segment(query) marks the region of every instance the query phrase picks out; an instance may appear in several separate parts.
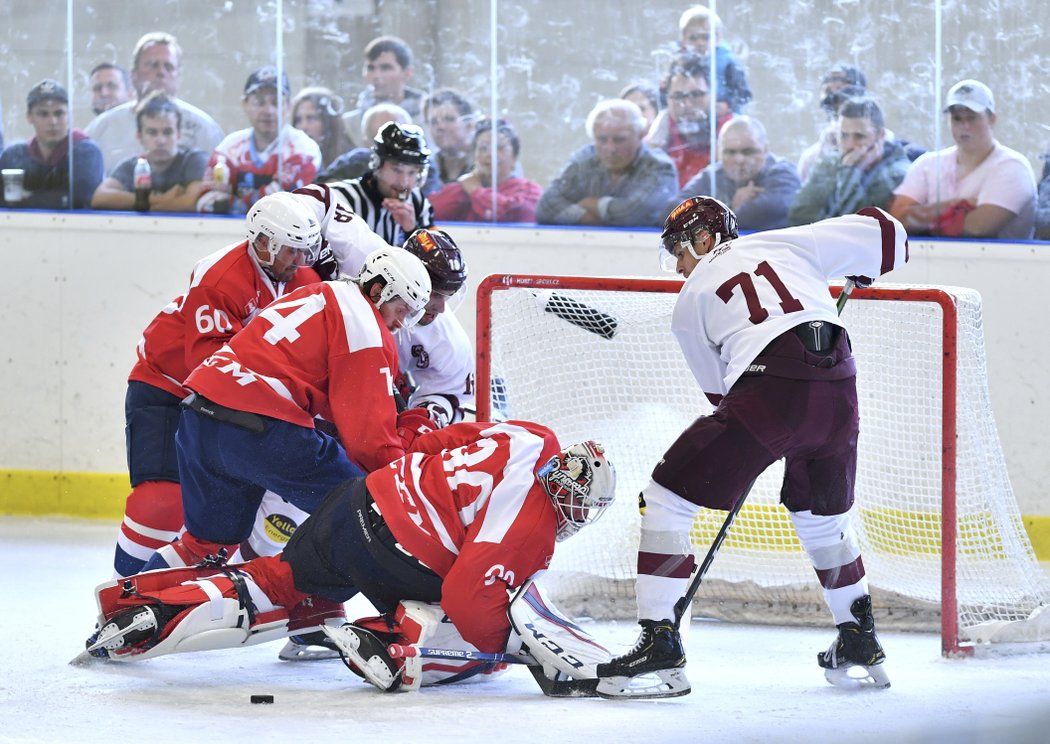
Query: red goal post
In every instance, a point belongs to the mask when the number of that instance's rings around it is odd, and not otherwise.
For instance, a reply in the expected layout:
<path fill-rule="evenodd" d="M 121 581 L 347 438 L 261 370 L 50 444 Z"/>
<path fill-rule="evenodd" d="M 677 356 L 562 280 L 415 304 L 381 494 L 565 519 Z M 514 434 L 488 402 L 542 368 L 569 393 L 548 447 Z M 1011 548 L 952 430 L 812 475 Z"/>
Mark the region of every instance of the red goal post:
<path fill-rule="evenodd" d="M 910 629 L 941 629 L 943 653 L 953 655 L 1020 642 L 1050 640 L 1050 613 L 1040 614 L 1050 600 L 1048 582 L 1032 551 L 1009 483 L 988 396 L 979 293 L 965 288 L 879 285 L 854 292 L 843 314 L 857 356 L 861 427 L 855 521 L 880 625 Z M 534 420 L 552 427 L 563 442 L 594 437 L 607 445 L 619 477 L 618 499 L 601 522 L 560 545 L 549 574 L 555 595 L 569 610 L 596 617 L 633 615 L 633 583 L 638 520 L 634 499 L 663 451 L 694 417 L 712 410 L 697 387 L 670 332 L 670 314 L 682 280 L 494 274 L 482 281 L 477 294 L 477 419 L 504 417 Z M 698 614 L 752 622 L 829 623 L 814 575 L 777 498 L 782 471 L 775 466 L 759 479 L 695 601 Z M 704 510 L 693 529 L 694 547 L 702 558 L 725 514 Z"/>

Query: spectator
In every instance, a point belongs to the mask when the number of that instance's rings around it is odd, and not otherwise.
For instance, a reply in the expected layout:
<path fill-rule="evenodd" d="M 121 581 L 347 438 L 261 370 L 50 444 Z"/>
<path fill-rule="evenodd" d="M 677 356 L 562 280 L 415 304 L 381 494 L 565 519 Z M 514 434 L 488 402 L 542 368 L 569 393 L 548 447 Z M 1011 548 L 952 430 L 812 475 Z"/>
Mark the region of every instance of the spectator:
<path fill-rule="evenodd" d="M 653 226 L 660 223 L 662 209 L 677 188 L 677 176 L 674 164 L 666 154 L 652 150 L 644 143 L 645 129 L 644 117 L 636 105 L 623 99 L 608 99 L 598 103 L 587 117 L 586 130 L 594 142 L 577 150 L 541 198 L 535 211 L 539 223 L 623 226 Z"/>
<path fill-rule="evenodd" d="M 680 187 L 711 162 L 710 145 L 711 133 L 709 115 L 710 104 L 709 69 L 704 58 L 692 53 L 685 53 L 673 63 L 661 86 L 661 90 L 667 101 L 667 108 L 658 114 L 646 139 L 648 145 L 665 151 L 676 165 Z"/>
<path fill-rule="evenodd" d="M 185 150 L 179 146 L 181 122 L 181 112 L 175 102 L 157 89 L 148 95 L 136 105 L 137 136 L 142 148 L 142 156 L 149 162 L 151 173 L 150 211 L 193 212 L 200 194 L 202 179 L 209 155 L 201 150 Z M 134 169 L 139 156 L 134 156 L 122 162 L 97 188 L 91 203 L 92 208 L 130 210 L 135 206 Z"/>
<path fill-rule="evenodd" d="M 134 50 L 131 77 L 137 98 L 144 98 L 151 90 L 159 90 L 176 102 L 182 114 L 180 146 L 188 150 L 199 149 L 210 153 L 223 138 L 223 131 L 210 116 L 198 108 L 178 98 L 177 93 L 181 70 L 182 52 L 174 36 L 161 32 L 149 32 L 139 39 Z M 137 127 L 135 111 L 136 101 L 129 100 L 99 115 L 88 124 L 85 131 L 97 143 L 103 154 L 106 173 L 110 173 L 118 164 L 137 153 L 139 145 L 136 136 Z"/>
<path fill-rule="evenodd" d="M 80 129 L 70 129 L 68 111 L 68 95 L 66 89 L 54 80 L 45 79 L 34 86 L 28 94 L 26 119 L 36 134 L 26 142 L 16 143 L 6 148 L 0 156 L 0 169 L 21 169 L 24 173 L 23 180 L 24 198 L 16 203 L 7 203 L 0 193 L 0 204 L 9 207 L 56 209 L 89 207 L 92 195 L 103 176 L 102 155 L 97 145 Z M 70 182 L 70 161 L 72 157 L 72 186 Z"/>
<path fill-rule="evenodd" d="M 694 53 L 709 58 L 712 26 L 715 47 L 713 56 L 716 70 L 716 96 L 717 116 L 720 121 L 733 114 L 739 114 L 752 97 L 744 69 L 736 60 L 727 44 L 722 41 L 723 24 L 718 14 L 705 6 L 694 6 L 683 13 L 679 20 L 680 42 L 681 51 Z"/>
<path fill-rule="evenodd" d="M 423 103 L 423 115 L 433 152 L 432 168 L 442 183 L 452 183 L 472 170 L 474 165 L 473 158 L 476 116 L 474 105 L 457 91 L 445 87 L 429 95 Z"/>
<path fill-rule="evenodd" d="M 1043 155 L 1044 165 L 1042 177 L 1038 187 L 1038 196 L 1035 221 L 1035 237 L 1040 240 L 1050 240 L 1050 154 Z"/>
<path fill-rule="evenodd" d="M 366 111 L 377 103 L 393 103 L 404 109 L 414 121 L 420 120 L 423 92 L 407 85 L 413 74 L 412 51 L 405 41 L 397 37 L 388 35 L 374 38 L 364 49 L 365 62 L 362 73 L 367 85 L 358 97 L 355 109 L 344 115 L 344 123 L 352 138 L 363 134 L 363 118 Z M 369 142 L 369 138 L 365 137 L 362 141 Z"/>
<path fill-rule="evenodd" d="M 840 107 L 838 121 L 838 154 L 824 158 L 815 165 L 812 174 L 798 193 L 789 214 L 789 221 L 791 225 L 809 224 L 825 218 L 850 214 L 869 206 L 888 209 L 893 196 L 893 190 L 904 178 L 910 163 L 900 143 L 886 140 L 883 112 L 875 101 L 869 98 L 850 98 Z"/>
<path fill-rule="evenodd" d="M 839 155 L 837 136 L 838 132 L 837 119 L 839 107 L 849 98 L 866 96 L 867 92 L 865 75 L 858 67 L 845 64 L 837 64 L 826 73 L 821 82 L 819 104 L 822 111 L 826 114 L 827 122 L 821 131 L 817 141 L 804 150 L 798 161 L 798 170 L 801 181 L 805 183 L 814 164 L 826 157 L 833 157 Z"/>
<path fill-rule="evenodd" d="M 748 231 L 757 231 L 787 227 L 789 208 L 800 187 L 800 182 L 794 163 L 769 153 L 766 129 L 760 121 L 750 116 L 734 116 L 723 127 L 719 135 L 719 163 L 710 165 L 705 170 L 693 177 L 665 209 L 665 214 L 690 197 L 708 194 L 729 205 L 736 214 L 739 228 Z M 713 178 L 714 190 L 710 189 Z"/>
<path fill-rule="evenodd" d="M 372 147 L 355 147 L 335 160 L 316 177 L 315 183 L 327 183 L 361 178 L 371 170 Z M 379 103 L 367 110 L 362 119 L 362 133 L 367 137 L 367 141 L 374 143 L 379 130 L 387 123 L 392 121 L 404 125 L 413 125 L 412 117 L 399 105 L 388 103 Z M 434 166 L 434 159 L 431 155 L 430 164 L 426 172 L 426 179 L 421 189 L 423 195 L 428 196 L 440 188 L 441 183 Z"/>
<path fill-rule="evenodd" d="M 441 190 L 430 196 L 435 218 L 441 220 L 480 222 L 486 221 L 528 223 L 535 222 L 536 206 L 542 194 L 542 188 L 539 184 L 514 174 L 518 167 L 520 140 L 514 128 L 503 119 L 496 122 L 497 141 L 495 166 L 492 161 L 492 122 L 488 118 L 478 122 L 474 144 L 474 168 L 455 181 L 444 185 Z M 493 213 L 493 182 L 496 183 L 495 213 Z"/>
<path fill-rule="evenodd" d="M 997 120 L 993 95 L 987 86 L 977 80 L 961 80 L 950 89 L 944 111 L 949 114 L 951 130 L 955 145 L 936 152 L 927 153 L 917 159 L 896 191 L 890 212 L 913 234 L 1011 239 L 1029 239 L 1033 237 L 1036 187 L 1032 167 L 1023 155 L 998 143 L 993 134 L 993 128 Z"/>
<path fill-rule="evenodd" d="M 226 211 L 225 202 L 230 200 L 229 210 L 236 214 L 246 214 L 250 207 L 263 196 L 280 191 L 290 191 L 311 183 L 319 170 L 321 155 L 318 145 L 304 132 L 290 125 L 290 88 L 287 76 L 282 71 L 280 79 L 281 92 L 280 109 L 278 99 L 278 76 L 276 68 L 268 66 L 255 70 L 246 81 L 241 107 L 252 126 L 229 134 L 212 152 L 204 178 L 202 197 L 198 200 L 197 209 L 202 212 Z M 225 160 L 229 175 L 228 183 L 217 182 L 214 178 L 216 164 Z"/>
<path fill-rule="evenodd" d="M 307 133 L 320 147 L 322 167 L 332 162 L 341 155 L 351 150 L 355 146 L 345 130 L 341 116 L 343 109 L 343 100 L 326 87 L 308 87 L 301 90 L 292 101 L 292 123 L 294 127 Z"/>
<path fill-rule="evenodd" d="M 628 86 L 621 91 L 620 98 L 631 101 L 639 107 L 646 121 L 646 129 L 647 133 L 661 108 L 659 89 L 644 83 L 635 83 Z"/>
<path fill-rule="evenodd" d="M 108 61 L 95 66 L 90 73 L 89 82 L 92 93 L 92 110 L 98 115 L 131 99 L 132 88 L 128 72 L 123 68 Z"/>

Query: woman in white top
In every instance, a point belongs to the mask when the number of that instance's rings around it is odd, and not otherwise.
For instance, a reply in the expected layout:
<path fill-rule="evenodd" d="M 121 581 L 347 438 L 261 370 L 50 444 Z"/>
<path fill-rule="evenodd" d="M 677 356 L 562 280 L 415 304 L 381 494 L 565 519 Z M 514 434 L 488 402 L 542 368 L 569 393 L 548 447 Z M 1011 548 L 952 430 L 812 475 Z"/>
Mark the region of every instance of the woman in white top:
<path fill-rule="evenodd" d="M 936 152 L 924 154 L 910 168 L 903 182 L 895 189 L 890 211 L 912 234 L 1019 239 L 1032 239 L 1034 225 L 1035 181 L 1031 166 L 1023 155 L 998 143 L 992 134 L 996 118 L 992 93 L 986 85 L 975 80 L 963 80 L 952 87 L 948 94 L 945 110 L 950 116 L 951 130 L 955 145 Z"/>

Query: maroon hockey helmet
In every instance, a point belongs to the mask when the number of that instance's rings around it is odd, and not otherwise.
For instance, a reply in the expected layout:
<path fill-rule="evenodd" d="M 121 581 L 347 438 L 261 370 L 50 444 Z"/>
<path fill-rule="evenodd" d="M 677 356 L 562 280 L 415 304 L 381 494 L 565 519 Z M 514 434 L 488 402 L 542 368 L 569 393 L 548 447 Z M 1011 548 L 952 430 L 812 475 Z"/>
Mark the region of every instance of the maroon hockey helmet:
<path fill-rule="evenodd" d="M 691 247 L 696 236 L 706 230 L 713 238 L 712 249 L 738 237 L 737 222 L 734 212 L 725 204 L 719 200 L 708 196 L 695 196 L 687 199 L 674 208 L 665 221 L 661 241 L 664 250 L 673 255 L 676 247 L 684 242 Z"/>
<path fill-rule="evenodd" d="M 430 274 L 433 290 L 448 295 L 453 295 L 465 284 L 467 277 L 467 266 L 457 245 L 449 234 L 441 230 L 433 228 L 427 229 L 415 230 L 404 243 L 403 247 L 421 260 Z"/>

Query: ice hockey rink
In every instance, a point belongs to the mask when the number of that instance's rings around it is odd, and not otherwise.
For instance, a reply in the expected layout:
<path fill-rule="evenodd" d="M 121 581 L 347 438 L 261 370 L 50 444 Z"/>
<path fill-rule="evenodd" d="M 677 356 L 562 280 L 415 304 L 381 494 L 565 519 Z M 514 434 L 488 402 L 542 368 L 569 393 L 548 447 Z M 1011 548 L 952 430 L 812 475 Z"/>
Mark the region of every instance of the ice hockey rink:
<path fill-rule="evenodd" d="M 195 742 L 207 740 L 265 741 L 428 742 L 628 742 L 905 742 L 1047 742 L 1050 738 L 1050 655 L 1029 654 L 995 658 L 942 659 L 935 634 L 881 633 L 893 687 L 880 691 L 842 691 L 825 683 L 814 656 L 832 640 L 831 628 L 806 630 L 731 625 L 694 620 L 688 635 L 690 696 L 660 701 L 622 701 L 545 698 L 525 669 L 517 667 L 490 681 L 407 693 L 381 693 L 354 676 L 337 661 L 288 663 L 277 660 L 278 643 L 240 649 L 170 656 L 133 664 L 99 663 L 73 668 L 67 662 L 80 651 L 95 619 L 93 588 L 109 577 L 114 525 L 93 521 L 0 517 L 0 572 L 5 590 L 0 630 L 5 645 L 0 686 L 0 742 Z M 633 622 L 586 623 L 593 635 L 616 651 L 633 644 L 637 631 Z M 250 704 L 249 696 L 258 693 L 273 694 L 274 704 Z"/>

